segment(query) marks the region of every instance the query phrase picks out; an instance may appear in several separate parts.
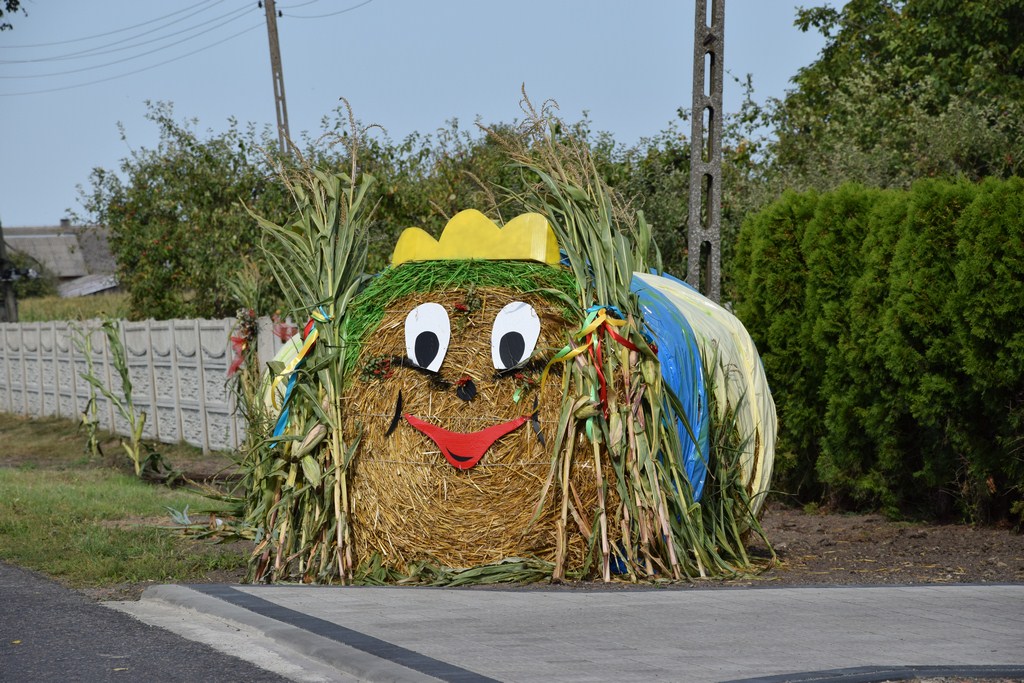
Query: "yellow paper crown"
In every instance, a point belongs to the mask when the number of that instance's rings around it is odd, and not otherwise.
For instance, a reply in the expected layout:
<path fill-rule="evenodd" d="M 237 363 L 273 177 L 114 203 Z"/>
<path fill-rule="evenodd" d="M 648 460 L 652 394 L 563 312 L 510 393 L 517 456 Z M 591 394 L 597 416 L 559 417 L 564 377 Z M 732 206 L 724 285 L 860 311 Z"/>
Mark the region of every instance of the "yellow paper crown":
<path fill-rule="evenodd" d="M 438 241 L 416 226 L 405 229 L 397 242 L 392 258 L 393 267 L 411 261 L 482 259 L 487 260 L 529 260 L 552 264 L 560 262 L 559 250 L 555 234 L 543 215 L 535 213 L 526 213 L 511 219 L 502 229 L 479 211 L 470 209 L 457 213 L 446 225 Z"/>

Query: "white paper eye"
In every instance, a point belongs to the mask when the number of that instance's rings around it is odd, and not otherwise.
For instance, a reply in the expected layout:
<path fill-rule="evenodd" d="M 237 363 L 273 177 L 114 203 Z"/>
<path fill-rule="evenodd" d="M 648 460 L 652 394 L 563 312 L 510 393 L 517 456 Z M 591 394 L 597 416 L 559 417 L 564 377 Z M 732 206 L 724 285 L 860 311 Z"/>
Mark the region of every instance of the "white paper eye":
<path fill-rule="evenodd" d="M 492 330 L 492 359 L 495 369 L 506 370 L 519 365 L 529 359 L 533 352 L 540 333 L 540 319 L 533 307 L 524 302 L 512 302 L 504 307 L 496 316 Z"/>
<path fill-rule="evenodd" d="M 434 372 L 438 371 L 445 356 L 451 336 L 448 314 L 444 307 L 436 303 L 424 303 L 413 309 L 406 318 L 405 327 L 406 355 L 418 367 Z"/>

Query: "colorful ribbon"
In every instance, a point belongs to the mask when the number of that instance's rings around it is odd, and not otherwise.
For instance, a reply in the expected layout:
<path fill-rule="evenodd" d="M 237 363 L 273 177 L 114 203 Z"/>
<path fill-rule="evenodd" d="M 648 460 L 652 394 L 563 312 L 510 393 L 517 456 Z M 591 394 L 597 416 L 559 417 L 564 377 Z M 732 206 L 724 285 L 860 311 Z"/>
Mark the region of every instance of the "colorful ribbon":
<path fill-rule="evenodd" d="M 551 367 L 557 362 L 567 362 L 586 351 L 589 355 L 597 373 L 599 385 L 598 396 L 594 397 L 602 408 L 604 415 L 608 418 L 607 395 L 607 383 L 603 370 L 603 355 L 602 332 L 606 333 L 619 344 L 632 351 L 640 350 L 634 343 L 617 332 L 615 328 L 622 328 L 628 324 L 621 312 L 614 306 L 605 306 L 595 305 L 587 310 L 587 316 L 580 331 L 574 335 L 575 340 L 583 342 L 578 346 L 568 345 L 556 353 L 543 369 L 540 382 L 541 392 Z"/>
<path fill-rule="evenodd" d="M 277 398 L 277 389 L 281 381 L 286 377 L 288 378 L 280 413 L 273 432 L 274 438 L 283 435 L 288 423 L 290 410 L 290 398 L 298 377 L 298 370 L 314 347 L 319 336 L 318 323 L 327 323 L 331 317 L 320 307 L 313 311 L 304 331 L 305 336 L 303 344 L 298 353 L 291 359 L 274 379 L 271 386 L 271 397 L 275 407 L 278 407 Z M 271 449 L 275 446 L 277 442 L 272 442 Z"/>

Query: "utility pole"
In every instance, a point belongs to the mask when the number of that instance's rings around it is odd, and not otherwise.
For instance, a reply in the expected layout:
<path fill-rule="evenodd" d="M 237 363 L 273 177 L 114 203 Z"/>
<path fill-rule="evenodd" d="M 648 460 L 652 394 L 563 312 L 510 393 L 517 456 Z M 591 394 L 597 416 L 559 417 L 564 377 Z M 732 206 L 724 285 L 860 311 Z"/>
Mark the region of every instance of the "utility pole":
<path fill-rule="evenodd" d="M 276 113 L 280 150 L 282 154 L 287 154 L 288 150 L 287 144 L 290 139 L 288 124 L 283 75 L 280 53 L 277 26 L 277 13 L 274 0 L 262 0 L 265 10 L 270 52 L 270 58 L 272 70 Z"/>
<path fill-rule="evenodd" d="M 8 263 L 6 252 L 6 246 L 3 236 L 2 224 L 0 224 L 0 287 L 2 287 L 3 301 L 3 314 L 0 318 L 0 322 L 9 322 L 14 323 L 18 321 L 17 305 L 13 281 L 14 277 L 13 270 L 13 264 Z"/>
<path fill-rule="evenodd" d="M 695 13 L 691 125 L 691 142 L 688 235 L 687 282 L 703 294 L 717 303 L 721 298 L 721 188 L 722 170 L 721 159 L 724 32 L 725 0 L 695 0 Z M 708 24 L 707 2 L 711 2 L 711 20 Z M 705 130 L 705 114 L 708 120 Z"/>

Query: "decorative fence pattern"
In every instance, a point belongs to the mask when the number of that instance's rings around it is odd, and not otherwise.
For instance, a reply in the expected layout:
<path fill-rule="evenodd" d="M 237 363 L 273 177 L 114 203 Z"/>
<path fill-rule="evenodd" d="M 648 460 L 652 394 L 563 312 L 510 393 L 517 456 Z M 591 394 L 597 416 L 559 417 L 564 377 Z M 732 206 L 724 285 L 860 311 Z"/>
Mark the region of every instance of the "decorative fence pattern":
<path fill-rule="evenodd" d="M 227 386 L 227 371 L 233 357 L 229 338 L 236 320 L 180 320 L 120 322 L 121 341 L 124 347 L 136 410 L 147 414 L 144 438 L 167 443 L 185 442 L 207 450 L 236 449 L 244 437 L 245 423 L 234 412 L 234 397 Z M 0 324 L 0 411 L 31 416 L 58 416 L 78 420 L 94 395 L 101 428 L 126 436 L 130 431 L 112 403 L 91 387 L 80 375 L 88 370 L 89 360 L 75 344 L 76 335 L 89 334 L 92 344 L 92 373 L 117 396 L 123 396 L 119 374 L 112 362 L 110 350 L 98 320 L 79 323 L 55 322 Z M 282 344 L 271 332 L 270 319 L 260 319 L 259 345 L 262 366 L 275 354 Z"/>

